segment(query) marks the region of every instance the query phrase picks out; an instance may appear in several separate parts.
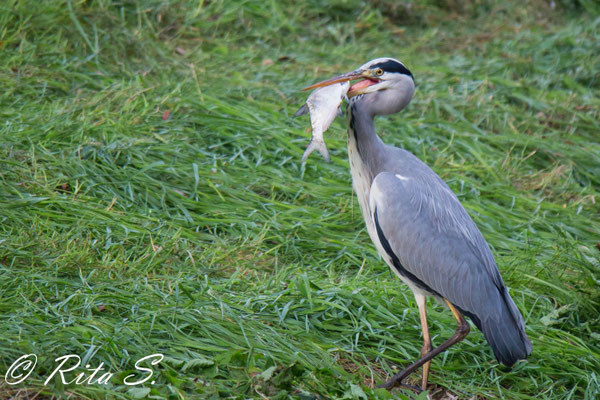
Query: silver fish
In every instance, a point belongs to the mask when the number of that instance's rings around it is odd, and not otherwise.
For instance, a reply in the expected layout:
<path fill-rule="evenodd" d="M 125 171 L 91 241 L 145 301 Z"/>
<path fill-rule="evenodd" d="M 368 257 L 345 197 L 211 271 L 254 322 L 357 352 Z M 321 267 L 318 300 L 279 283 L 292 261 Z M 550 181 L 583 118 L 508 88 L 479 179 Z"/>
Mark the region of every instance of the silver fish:
<path fill-rule="evenodd" d="M 331 160 L 326 146 L 323 139 L 323 134 L 329 127 L 337 115 L 343 115 L 339 107 L 349 89 L 349 82 L 342 82 L 344 83 L 335 84 L 316 89 L 311 94 L 304 105 L 294 114 L 294 118 L 309 112 L 312 130 L 312 138 L 302 157 L 302 162 L 306 161 L 309 156 L 316 148 L 328 163 Z"/>

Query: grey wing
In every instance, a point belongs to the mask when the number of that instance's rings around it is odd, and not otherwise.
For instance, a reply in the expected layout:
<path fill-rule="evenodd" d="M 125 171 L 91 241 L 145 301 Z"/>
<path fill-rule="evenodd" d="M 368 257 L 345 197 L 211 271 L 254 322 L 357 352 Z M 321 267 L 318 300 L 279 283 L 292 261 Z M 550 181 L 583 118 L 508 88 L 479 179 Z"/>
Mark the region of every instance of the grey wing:
<path fill-rule="evenodd" d="M 370 207 L 378 221 L 379 229 L 389 244 L 392 250 L 405 269 L 419 279 L 432 291 L 449 300 L 454 304 L 466 310 L 474 309 L 483 299 L 473 298 L 483 290 L 476 290 L 484 285 L 502 288 L 503 284 L 488 247 L 477 228 L 453 193 L 440 179 L 438 183 L 435 177 L 419 176 L 407 176 L 385 172 L 380 174 L 373 180 L 370 196 Z"/>
<path fill-rule="evenodd" d="M 489 248 L 480 232 L 454 194 L 442 180 L 431 171 L 405 177 L 387 172 L 381 173 L 373 180 L 370 196 L 370 206 L 374 225 L 388 264 L 426 291 L 448 300 L 472 319 L 485 336 L 500 361 L 510 365 L 518 359 L 523 358 L 531 351 L 531 346 L 525 334 L 523 318 L 506 290 Z"/>

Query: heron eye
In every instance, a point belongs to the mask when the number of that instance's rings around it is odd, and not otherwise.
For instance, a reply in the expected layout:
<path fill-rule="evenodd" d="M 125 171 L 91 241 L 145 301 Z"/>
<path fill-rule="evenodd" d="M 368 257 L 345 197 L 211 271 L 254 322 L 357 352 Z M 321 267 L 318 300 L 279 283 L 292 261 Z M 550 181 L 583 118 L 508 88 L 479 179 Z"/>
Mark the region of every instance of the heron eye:
<path fill-rule="evenodd" d="M 375 72 L 377 76 L 379 76 L 383 75 L 384 71 L 380 68 L 378 68 Z"/>

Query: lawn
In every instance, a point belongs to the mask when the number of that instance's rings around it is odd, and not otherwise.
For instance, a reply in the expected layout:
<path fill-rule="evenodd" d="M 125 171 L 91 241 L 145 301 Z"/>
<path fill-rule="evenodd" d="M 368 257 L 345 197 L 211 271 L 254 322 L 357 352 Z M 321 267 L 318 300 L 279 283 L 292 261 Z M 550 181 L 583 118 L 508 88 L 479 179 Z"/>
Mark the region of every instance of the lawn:
<path fill-rule="evenodd" d="M 372 387 L 418 357 L 422 342 L 417 308 L 411 291 L 390 273 L 368 237 L 351 183 L 345 143 L 345 120 L 337 119 L 325 136 L 333 160 L 328 164 L 315 152 L 304 165 L 300 160 L 310 137 L 308 117 L 290 118 L 307 98 L 301 87 L 357 67 L 374 57 L 389 56 L 402 60 L 414 74 L 417 88 L 413 101 L 402 113 L 377 120 L 377 129 L 384 141 L 414 152 L 448 182 L 487 239 L 512 296 L 525 318 L 534 353 L 511 369 L 498 365 L 479 330 L 432 362 L 433 399 L 600 399 L 600 116 L 600 7 L 592 0 L 544 2 L 445 1 L 337 0 L 333 1 L 183 0 L 4 0 L 0 10 L 0 398 L 333 399 L 408 399 L 418 395 L 397 388 L 390 393 Z M 434 345 L 453 334 L 455 323 L 450 311 L 430 300 L 429 316 Z"/>

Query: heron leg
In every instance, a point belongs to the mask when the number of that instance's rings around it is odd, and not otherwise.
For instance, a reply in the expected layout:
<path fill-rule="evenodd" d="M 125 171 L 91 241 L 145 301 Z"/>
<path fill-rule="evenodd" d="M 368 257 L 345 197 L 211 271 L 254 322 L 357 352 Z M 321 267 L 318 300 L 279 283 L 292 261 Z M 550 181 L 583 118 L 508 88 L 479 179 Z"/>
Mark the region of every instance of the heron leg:
<path fill-rule="evenodd" d="M 376 387 L 385 388 L 389 390 L 397 384 L 401 384 L 402 380 L 426 363 L 439 354 L 443 352 L 453 345 L 461 341 L 468 335 L 470 328 L 468 324 L 460 312 L 448 300 L 444 299 L 458 323 L 457 329 L 453 336 L 448 339 L 439 346 L 430 351 L 420 359 L 392 377 L 391 379 L 384 383 Z"/>
<path fill-rule="evenodd" d="M 423 336 L 423 346 L 421 350 L 421 357 L 423 357 L 432 350 L 432 345 L 428 327 L 426 307 L 426 298 L 424 295 L 415 293 L 415 298 L 418 306 Z M 428 376 L 429 374 L 431 361 L 428 361 L 423 364 L 422 381 L 422 390 L 427 390 Z"/>

